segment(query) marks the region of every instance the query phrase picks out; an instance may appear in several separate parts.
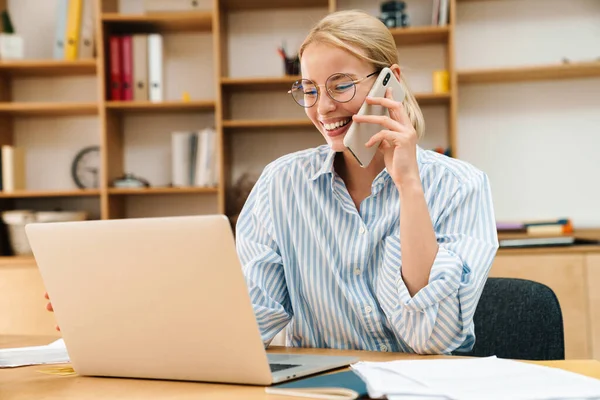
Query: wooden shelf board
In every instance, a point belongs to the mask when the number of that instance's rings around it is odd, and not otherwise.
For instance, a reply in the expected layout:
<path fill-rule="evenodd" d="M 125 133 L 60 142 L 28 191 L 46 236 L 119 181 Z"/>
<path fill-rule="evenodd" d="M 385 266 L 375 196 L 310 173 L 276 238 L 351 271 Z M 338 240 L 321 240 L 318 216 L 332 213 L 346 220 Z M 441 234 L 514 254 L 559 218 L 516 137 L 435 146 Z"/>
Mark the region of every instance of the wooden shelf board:
<path fill-rule="evenodd" d="M 228 11 L 252 10 L 269 9 L 294 8 L 306 8 L 319 7 L 328 8 L 329 4 L 329 0 L 225 0 L 221 2 Z"/>
<path fill-rule="evenodd" d="M 4 73 L 13 76 L 25 77 L 32 76 L 46 77 L 61 76 L 92 75 L 96 73 L 97 63 L 95 58 L 88 60 L 78 60 L 74 61 L 60 60 L 8 60 L 0 62 L 0 73 Z"/>
<path fill-rule="evenodd" d="M 218 188 L 210 187 L 152 187 L 150 188 L 144 188 L 140 189 L 134 188 L 109 188 L 109 195 L 146 195 L 169 194 L 214 194 L 218 193 Z"/>
<path fill-rule="evenodd" d="M 223 127 L 229 129 L 259 129 L 263 128 L 267 129 L 272 128 L 286 128 L 290 129 L 297 128 L 307 128 L 314 127 L 313 123 L 307 119 L 292 119 L 288 120 L 223 120 Z"/>
<path fill-rule="evenodd" d="M 212 12 L 171 12 L 169 13 L 129 14 L 111 13 L 103 14 L 102 19 L 105 24 L 110 24 L 114 26 L 123 26 L 129 29 L 139 31 L 158 31 L 166 33 L 197 32 L 211 32 L 212 26 Z"/>
<path fill-rule="evenodd" d="M 95 103 L 48 103 L 26 102 L 16 103 L 4 102 L 0 102 L 0 114 L 9 114 L 15 116 L 25 116 L 29 117 L 38 116 L 69 116 L 92 115 L 98 114 L 98 105 Z"/>
<path fill-rule="evenodd" d="M 415 93 L 415 97 L 420 106 L 427 105 L 442 105 L 449 104 L 451 97 L 451 93 Z"/>
<path fill-rule="evenodd" d="M 486 69 L 463 70 L 458 72 L 458 82 L 463 84 L 480 83 L 494 83 L 553 80 L 594 77 L 600 77 L 600 62 L 587 62 L 583 63 L 548 65 Z"/>
<path fill-rule="evenodd" d="M 390 33 L 391 31 L 397 46 L 407 45 L 438 44 L 447 44 L 449 39 L 449 27 L 447 26 L 439 27 L 441 26 L 423 26 L 421 27 L 395 28 L 390 28 Z"/>
<path fill-rule="evenodd" d="M 198 100 L 196 101 L 171 101 L 159 102 L 133 101 L 107 101 L 106 104 L 107 109 L 126 112 L 144 113 L 169 112 L 211 111 L 214 111 L 215 107 L 215 102 L 206 100 L 207 101 Z"/>
<path fill-rule="evenodd" d="M 225 90 L 254 91 L 286 91 L 290 89 L 292 85 L 296 80 L 301 79 L 301 76 L 280 76 L 278 77 L 262 77 L 240 78 L 232 78 L 222 77 L 221 82 L 222 88 Z"/>
<path fill-rule="evenodd" d="M 0 256 L 0 266 L 26 265 L 35 265 L 35 258 L 32 256 Z"/>
<path fill-rule="evenodd" d="M 81 190 L 77 189 L 78 190 L 68 190 L 46 191 L 35 191 L 35 190 L 8 192 L 0 192 L 0 198 L 33 198 L 56 197 L 75 197 L 100 196 L 100 190 L 94 189 Z"/>

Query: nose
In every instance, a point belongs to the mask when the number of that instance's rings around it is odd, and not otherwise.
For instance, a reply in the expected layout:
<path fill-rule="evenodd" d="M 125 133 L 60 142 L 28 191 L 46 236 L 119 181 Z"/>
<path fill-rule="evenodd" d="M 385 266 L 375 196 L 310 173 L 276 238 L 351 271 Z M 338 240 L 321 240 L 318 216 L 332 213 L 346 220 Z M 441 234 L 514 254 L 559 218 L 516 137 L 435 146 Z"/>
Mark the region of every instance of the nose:
<path fill-rule="evenodd" d="M 335 101 L 331 99 L 331 98 L 324 90 L 320 93 L 317 105 L 317 110 L 320 115 L 325 115 L 335 110 L 336 106 Z"/>

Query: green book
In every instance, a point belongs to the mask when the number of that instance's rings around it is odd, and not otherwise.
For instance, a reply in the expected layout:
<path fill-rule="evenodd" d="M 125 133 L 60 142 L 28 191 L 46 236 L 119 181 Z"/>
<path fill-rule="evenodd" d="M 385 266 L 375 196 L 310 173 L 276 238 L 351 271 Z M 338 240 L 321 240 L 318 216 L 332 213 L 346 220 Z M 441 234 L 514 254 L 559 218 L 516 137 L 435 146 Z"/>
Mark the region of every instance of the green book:
<path fill-rule="evenodd" d="M 365 382 L 357 375 L 352 371 L 341 372 L 311 377 L 300 379 L 285 383 L 271 386 L 265 389 L 267 393 L 271 394 L 295 396 L 321 399 L 340 400 L 369 399 Z"/>

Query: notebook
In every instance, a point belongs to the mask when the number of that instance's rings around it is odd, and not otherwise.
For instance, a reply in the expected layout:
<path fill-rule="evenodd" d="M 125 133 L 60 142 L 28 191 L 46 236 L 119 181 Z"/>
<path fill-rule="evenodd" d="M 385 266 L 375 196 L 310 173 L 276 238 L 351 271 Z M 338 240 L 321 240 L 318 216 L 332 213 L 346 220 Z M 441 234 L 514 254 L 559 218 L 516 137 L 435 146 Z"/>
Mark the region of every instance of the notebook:
<path fill-rule="evenodd" d="M 268 394 L 286 395 L 300 397 L 307 397 L 315 399 L 340 400 L 368 399 L 368 391 L 365 382 L 357 375 L 352 371 L 341 372 L 310 377 L 272 386 L 265 389 Z"/>

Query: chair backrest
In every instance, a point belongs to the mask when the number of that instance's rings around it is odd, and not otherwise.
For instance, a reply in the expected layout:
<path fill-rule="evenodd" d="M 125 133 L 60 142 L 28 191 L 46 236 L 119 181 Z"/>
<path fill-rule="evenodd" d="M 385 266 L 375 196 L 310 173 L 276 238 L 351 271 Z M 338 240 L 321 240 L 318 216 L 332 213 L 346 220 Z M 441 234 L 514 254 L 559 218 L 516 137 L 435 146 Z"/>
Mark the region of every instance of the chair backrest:
<path fill-rule="evenodd" d="M 465 353 L 455 353 L 456 355 L 483 356 L 496 356 L 500 358 L 505 358 L 527 360 L 545 360 L 564 359 L 565 355 L 564 346 L 564 331 L 562 314 L 559 302 L 553 290 L 544 284 L 528 280 L 512 278 L 488 278 L 483 291 L 474 316 L 475 334 L 475 343 L 472 351 Z"/>

